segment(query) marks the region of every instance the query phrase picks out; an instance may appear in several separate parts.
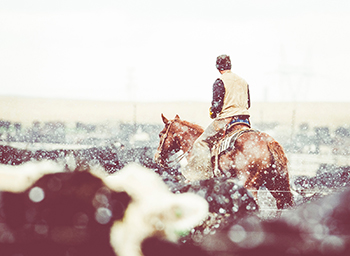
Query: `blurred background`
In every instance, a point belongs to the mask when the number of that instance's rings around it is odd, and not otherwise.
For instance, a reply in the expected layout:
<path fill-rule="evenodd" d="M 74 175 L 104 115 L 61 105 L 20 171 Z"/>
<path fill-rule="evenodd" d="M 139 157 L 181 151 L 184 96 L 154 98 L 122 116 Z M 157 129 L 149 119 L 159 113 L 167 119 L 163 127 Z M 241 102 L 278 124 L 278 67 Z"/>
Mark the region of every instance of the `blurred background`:
<path fill-rule="evenodd" d="M 348 69 L 350 65 L 350 29 L 350 2 L 345 0 L 332 1 L 328 0 L 290 1 L 265 0 L 259 1 L 206 0 L 148 1 L 73 0 L 47 1 L 2 0 L 0 4 L 0 138 L 2 144 L 23 148 L 42 148 L 101 145 L 114 140 L 131 147 L 148 147 L 154 150 L 158 143 L 158 133 L 162 129 L 161 112 L 171 119 L 177 114 L 184 119 L 205 126 L 209 124 L 208 110 L 212 95 L 212 84 L 219 75 L 214 65 L 217 55 L 226 54 L 231 55 L 233 72 L 241 76 L 249 83 L 252 101 L 251 116 L 253 127 L 270 133 L 284 146 L 289 158 L 293 175 L 315 175 L 321 166 L 349 166 L 350 126 L 349 108 L 350 76 Z"/>

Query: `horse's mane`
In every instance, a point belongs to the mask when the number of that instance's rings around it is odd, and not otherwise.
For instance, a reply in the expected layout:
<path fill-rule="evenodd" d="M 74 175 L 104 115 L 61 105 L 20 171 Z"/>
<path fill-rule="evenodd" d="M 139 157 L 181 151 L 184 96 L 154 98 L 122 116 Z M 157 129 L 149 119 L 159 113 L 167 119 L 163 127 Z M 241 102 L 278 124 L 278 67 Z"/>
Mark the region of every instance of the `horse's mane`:
<path fill-rule="evenodd" d="M 204 131 L 204 130 L 200 125 L 186 121 L 187 120 L 181 120 L 181 123 L 189 127 L 194 129 L 195 130 L 196 130 L 201 133 L 205 132 Z"/>

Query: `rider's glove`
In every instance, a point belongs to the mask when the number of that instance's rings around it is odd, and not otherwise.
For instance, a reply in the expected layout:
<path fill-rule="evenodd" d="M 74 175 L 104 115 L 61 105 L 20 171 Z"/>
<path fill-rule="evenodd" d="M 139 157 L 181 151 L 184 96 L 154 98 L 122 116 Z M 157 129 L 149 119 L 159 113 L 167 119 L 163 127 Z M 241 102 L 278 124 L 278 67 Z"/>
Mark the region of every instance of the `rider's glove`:
<path fill-rule="evenodd" d="M 216 113 L 213 113 L 211 109 L 211 106 L 209 109 L 210 118 L 214 119 L 215 117 L 216 119 Z"/>

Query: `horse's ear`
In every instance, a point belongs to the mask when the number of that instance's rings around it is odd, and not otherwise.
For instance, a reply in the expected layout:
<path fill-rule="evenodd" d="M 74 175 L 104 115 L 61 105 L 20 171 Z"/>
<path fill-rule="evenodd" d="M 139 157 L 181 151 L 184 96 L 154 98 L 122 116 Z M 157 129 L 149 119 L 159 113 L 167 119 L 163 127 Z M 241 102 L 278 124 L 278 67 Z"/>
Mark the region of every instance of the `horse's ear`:
<path fill-rule="evenodd" d="M 163 114 L 162 112 L 161 116 L 164 123 L 165 124 L 167 124 L 169 121 Z"/>
<path fill-rule="evenodd" d="M 175 119 L 180 119 L 179 115 L 177 114 L 176 113 Z"/>

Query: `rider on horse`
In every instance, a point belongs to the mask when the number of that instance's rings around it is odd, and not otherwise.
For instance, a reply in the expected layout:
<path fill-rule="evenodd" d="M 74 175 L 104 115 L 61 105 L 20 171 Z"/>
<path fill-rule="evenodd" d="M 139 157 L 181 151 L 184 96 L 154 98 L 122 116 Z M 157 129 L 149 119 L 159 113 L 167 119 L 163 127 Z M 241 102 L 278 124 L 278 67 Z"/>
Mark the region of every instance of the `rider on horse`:
<path fill-rule="evenodd" d="M 211 147 L 213 143 L 224 136 L 229 126 L 239 123 L 250 127 L 250 123 L 249 119 L 250 115 L 248 110 L 250 107 L 250 100 L 249 87 L 246 81 L 231 71 L 231 61 L 229 55 L 221 55 L 217 57 L 216 63 L 216 67 L 221 74 L 221 77 L 217 79 L 213 85 L 213 98 L 210 110 L 210 117 L 214 120 L 205 130 L 201 136 L 196 140 L 188 159 L 188 163 L 184 170 L 182 171 L 185 177 L 191 177 L 191 180 L 198 179 L 207 179 L 213 177 L 213 169 L 211 161 Z"/>

